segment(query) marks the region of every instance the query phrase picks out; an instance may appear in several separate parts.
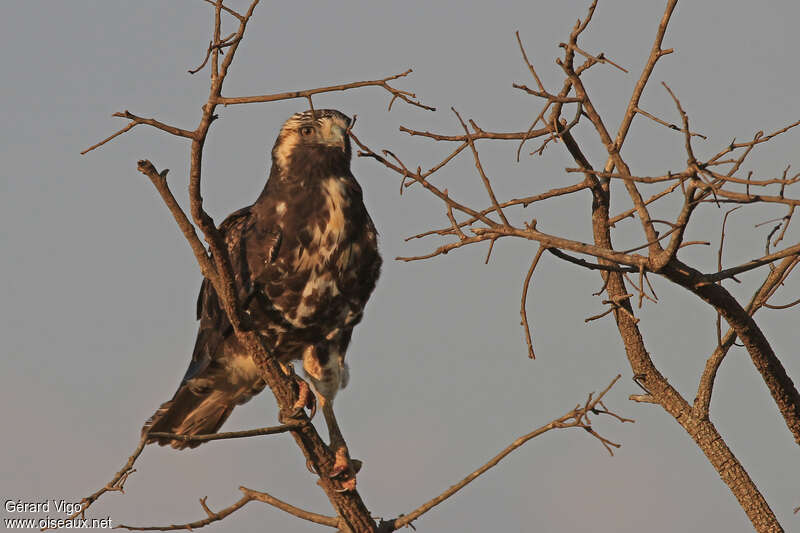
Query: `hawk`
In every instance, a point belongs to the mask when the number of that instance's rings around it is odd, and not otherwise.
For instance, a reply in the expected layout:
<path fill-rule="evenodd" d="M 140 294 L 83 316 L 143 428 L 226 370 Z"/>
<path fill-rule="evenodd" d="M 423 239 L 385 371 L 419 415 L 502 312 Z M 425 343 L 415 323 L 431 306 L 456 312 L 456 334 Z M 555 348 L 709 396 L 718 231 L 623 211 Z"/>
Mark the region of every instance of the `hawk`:
<path fill-rule="evenodd" d="M 350 170 L 351 148 L 347 131 L 351 120 L 339 111 L 325 109 L 296 113 L 283 124 L 272 151 L 272 166 L 266 185 L 254 203 L 229 215 L 219 227 L 231 258 L 236 288 L 255 329 L 263 336 L 268 347 L 285 369 L 291 360 L 302 360 L 302 366 L 318 396 L 329 429 L 331 445 L 336 455 L 334 473 L 343 472 L 349 465 L 347 451 L 333 415 L 333 398 L 349 379 L 345 355 L 354 327 L 361 321 L 368 298 L 376 285 L 382 261 L 378 251 L 376 230 L 363 202 L 362 190 Z M 216 433 L 235 408 L 266 388 L 257 365 L 237 339 L 210 281 L 203 279 L 196 308 L 200 325 L 190 365 L 176 393 L 145 424 L 142 431 L 191 435 Z M 180 449 L 196 447 L 201 443 L 154 437 L 148 441 Z"/>

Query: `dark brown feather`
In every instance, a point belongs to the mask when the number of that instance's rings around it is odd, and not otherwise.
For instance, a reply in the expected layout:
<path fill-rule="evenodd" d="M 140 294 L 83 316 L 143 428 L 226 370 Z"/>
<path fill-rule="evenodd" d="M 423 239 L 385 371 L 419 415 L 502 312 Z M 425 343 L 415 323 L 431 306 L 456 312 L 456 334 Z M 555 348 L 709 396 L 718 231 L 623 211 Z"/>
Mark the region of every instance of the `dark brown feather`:
<path fill-rule="evenodd" d="M 273 150 L 273 162 L 269 178 L 257 202 L 230 215 L 220 227 L 231 258 L 237 290 L 256 328 L 281 363 L 301 358 L 318 392 L 331 399 L 346 377 L 343 359 L 356 323 L 360 322 L 367 301 L 374 288 L 380 272 L 381 260 L 377 246 L 377 233 L 363 203 L 362 190 L 350 171 L 350 140 L 339 132 L 350 120 L 335 110 L 317 110 L 314 117 L 308 112 L 292 116 L 283 127 Z M 192 435 L 217 432 L 235 406 L 246 402 L 266 386 L 255 364 L 237 340 L 209 280 L 203 280 L 196 308 L 200 324 L 191 363 L 176 394 L 146 422 L 143 432 L 166 432 Z M 299 128 L 312 123 L 318 135 L 308 141 L 300 135 Z M 198 443 L 152 439 L 176 448 L 195 447 Z M 332 142 L 341 138 L 341 146 Z"/>

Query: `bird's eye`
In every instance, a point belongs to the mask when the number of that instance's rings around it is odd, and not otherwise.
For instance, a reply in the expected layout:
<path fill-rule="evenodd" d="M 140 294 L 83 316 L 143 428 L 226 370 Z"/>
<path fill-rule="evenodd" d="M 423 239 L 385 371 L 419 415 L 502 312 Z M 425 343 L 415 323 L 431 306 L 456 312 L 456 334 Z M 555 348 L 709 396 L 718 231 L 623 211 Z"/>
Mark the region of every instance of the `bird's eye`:
<path fill-rule="evenodd" d="M 311 135 L 314 131 L 314 128 L 310 126 L 305 126 L 300 129 L 300 132 L 303 137 Z"/>

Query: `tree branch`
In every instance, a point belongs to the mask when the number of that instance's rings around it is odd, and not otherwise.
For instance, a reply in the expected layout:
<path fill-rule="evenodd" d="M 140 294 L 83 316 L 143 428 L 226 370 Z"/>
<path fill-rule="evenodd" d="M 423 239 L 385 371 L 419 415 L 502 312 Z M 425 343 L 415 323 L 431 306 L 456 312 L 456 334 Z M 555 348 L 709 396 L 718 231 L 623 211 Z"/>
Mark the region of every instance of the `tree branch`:
<path fill-rule="evenodd" d="M 248 430 L 229 432 L 222 432 L 210 434 L 187 435 L 162 432 L 152 432 L 148 433 L 148 437 L 153 438 L 166 438 L 178 441 L 189 442 L 204 442 L 216 440 L 221 440 L 270 435 L 283 433 L 295 430 L 304 424 L 285 424 L 285 425 L 266 427 Z"/>
<path fill-rule="evenodd" d="M 245 487 L 240 487 L 240 490 L 247 496 L 254 500 L 266 503 L 295 516 L 311 522 L 332 527 L 341 528 L 345 526 L 339 518 L 319 514 L 304 510 L 282 501 L 266 493 L 249 489 Z"/>
<path fill-rule="evenodd" d="M 708 419 L 714 384 L 718 369 L 737 337 L 735 330 L 731 327 L 724 336 L 720 338 L 717 347 L 707 361 L 700 379 L 697 392 L 692 410 L 695 417 L 702 419 Z M 766 300 L 772 292 L 781 282 L 784 276 L 797 262 L 796 258 L 788 257 L 780 265 L 770 272 L 760 287 L 754 294 L 745 310 L 752 317 L 762 306 L 767 307 Z"/>
<path fill-rule="evenodd" d="M 458 119 L 464 129 L 468 144 L 473 153 L 476 168 L 478 171 L 489 196 L 492 202 L 494 209 L 498 214 L 506 227 L 510 225 L 501 208 L 498 203 L 488 177 L 486 175 L 481 164 L 479 156 L 470 133 L 466 125 L 454 107 L 451 109 Z"/>
<path fill-rule="evenodd" d="M 195 228 L 172 194 L 166 179 L 169 169 L 164 169 L 160 174 L 149 160 L 140 160 L 137 165 L 138 170 L 149 178 L 162 198 L 191 247 L 200 267 L 203 276 L 209 279 L 216 276 L 216 269 L 204 246 L 197 235 Z"/>
<path fill-rule="evenodd" d="M 613 456 L 612 447 L 617 448 L 621 446 L 608 440 L 593 431 L 589 418 L 589 414 L 613 414 L 607 411 L 595 411 L 606 393 L 610 390 L 620 377 L 618 374 L 605 389 L 593 400 L 591 393 L 583 406 L 579 405 L 562 416 L 517 439 L 486 463 L 471 473 L 466 477 L 434 498 L 428 501 L 411 512 L 389 521 L 381 523 L 381 531 L 393 531 L 409 525 L 416 519 L 455 494 L 471 482 L 499 463 L 504 458 L 530 440 L 554 429 L 581 428 L 586 430 L 601 442 Z M 620 422 L 633 422 L 633 420 L 615 416 Z"/>
<path fill-rule="evenodd" d="M 532 276 L 541 256 L 545 249 L 545 247 L 540 245 L 530 267 L 523 283 L 523 287 L 521 300 L 520 313 L 522 322 L 521 323 L 524 329 L 529 358 L 535 359 L 535 353 L 532 344 L 532 340 L 527 316 L 526 307 L 528 290 Z"/>
<path fill-rule="evenodd" d="M 130 475 L 137 471 L 133 467 L 136 461 L 141 454 L 147 442 L 147 435 L 143 434 L 140 438 L 139 443 L 125 464 L 112 478 L 105 486 L 88 496 L 82 499 L 80 503 L 80 509 L 68 517 L 70 521 L 79 516 L 84 520 L 86 510 L 106 492 L 117 492 L 124 493 L 124 485 Z M 46 527 L 41 529 L 42 531 L 53 528 Z"/>
<path fill-rule="evenodd" d="M 301 98 L 307 98 L 314 95 L 329 92 L 342 91 L 361 87 L 376 86 L 382 87 L 393 95 L 392 101 L 398 98 L 412 105 L 426 110 L 435 111 L 434 107 L 427 106 L 415 100 L 416 94 L 391 87 L 387 82 L 406 76 L 411 73 L 413 69 L 409 69 L 401 73 L 376 80 L 353 82 L 306 90 L 292 91 L 265 95 L 237 97 L 228 97 L 216 96 L 213 101 L 215 104 L 230 105 L 250 103 L 272 102 L 282 100 Z"/>
<path fill-rule="evenodd" d="M 756 368 L 762 376 L 783 418 L 795 441 L 800 445 L 800 396 L 792 380 L 761 330 L 751 316 L 723 286 L 712 283 L 705 283 L 705 278 L 700 272 L 674 259 L 664 269 L 662 273 L 667 278 L 692 292 L 714 307 L 728 323 L 745 346 Z"/>
<path fill-rule="evenodd" d="M 116 528 L 124 529 L 134 531 L 162 531 L 185 530 L 190 531 L 201 528 L 223 519 L 243 507 L 254 499 L 246 495 L 233 504 L 217 512 L 213 512 L 208 508 L 206 503 L 207 497 L 201 498 L 200 501 L 201 505 L 208 515 L 207 518 L 184 524 L 173 524 L 166 526 L 131 526 L 123 524 L 116 525 Z"/>

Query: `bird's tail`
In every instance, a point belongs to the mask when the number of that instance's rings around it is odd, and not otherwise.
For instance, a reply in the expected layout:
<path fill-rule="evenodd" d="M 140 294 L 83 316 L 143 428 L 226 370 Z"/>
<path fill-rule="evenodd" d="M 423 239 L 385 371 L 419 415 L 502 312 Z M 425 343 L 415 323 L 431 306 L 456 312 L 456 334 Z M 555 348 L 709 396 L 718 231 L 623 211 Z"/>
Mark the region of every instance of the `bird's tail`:
<path fill-rule="evenodd" d="M 265 388 L 266 384 L 251 357 L 241 354 L 237 345 L 226 343 L 218 328 L 205 328 L 201 326 L 192 361 L 177 391 L 171 400 L 162 404 L 158 410 L 144 423 L 142 434 L 161 433 L 170 433 L 190 436 L 216 433 L 231 414 L 235 406 L 246 402 Z M 190 441 L 164 437 L 152 437 L 147 440 L 148 444 L 156 442 L 160 445 L 170 445 L 175 449 L 195 448 L 205 441 Z"/>
<path fill-rule="evenodd" d="M 170 401 L 164 403 L 144 425 L 142 429 L 143 433 L 171 433 L 191 436 L 216 433 L 229 416 L 237 403 L 236 395 L 224 390 L 212 390 L 211 392 L 198 394 L 192 391 L 188 384 L 183 384 Z M 177 449 L 194 448 L 200 445 L 203 441 L 189 441 L 177 440 L 166 437 L 155 437 L 148 439 L 148 443 L 156 442 L 162 446 L 168 444 Z"/>

